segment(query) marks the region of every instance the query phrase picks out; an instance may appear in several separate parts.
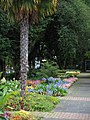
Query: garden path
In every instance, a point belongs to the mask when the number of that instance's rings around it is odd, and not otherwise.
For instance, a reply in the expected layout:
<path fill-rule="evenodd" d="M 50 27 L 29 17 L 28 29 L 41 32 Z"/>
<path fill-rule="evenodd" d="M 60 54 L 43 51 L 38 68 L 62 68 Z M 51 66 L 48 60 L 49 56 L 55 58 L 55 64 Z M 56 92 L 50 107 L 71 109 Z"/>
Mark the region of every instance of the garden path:
<path fill-rule="evenodd" d="M 90 120 L 90 73 L 82 73 L 79 75 L 79 79 L 69 90 L 69 94 L 65 97 L 61 97 L 61 99 L 60 97 L 61 101 L 52 112 L 48 113 L 49 112 L 41 113 L 35 113 L 39 116 L 43 116 L 44 117 L 43 120 Z"/>

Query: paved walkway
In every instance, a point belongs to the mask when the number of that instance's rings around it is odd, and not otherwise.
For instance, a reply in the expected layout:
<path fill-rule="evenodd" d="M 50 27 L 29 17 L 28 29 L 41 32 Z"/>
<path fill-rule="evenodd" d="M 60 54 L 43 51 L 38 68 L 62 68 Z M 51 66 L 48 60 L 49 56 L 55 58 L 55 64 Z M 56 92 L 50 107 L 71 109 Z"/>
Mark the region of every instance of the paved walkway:
<path fill-rule="evenodd" d="M 48 113 L 49 112 L 42 113 L 44 112 L 40 113 L 37 113 L 37 115 L 42 116 L 45 118 L 42 120 L 90 120 L 90 73 L 83 74 L 81 73 L 79 77 L 79 79 L 69 90 L 69 94 L 65 97 L 60 98 L 61 100 L 61 101 L 52 112 Z"/>

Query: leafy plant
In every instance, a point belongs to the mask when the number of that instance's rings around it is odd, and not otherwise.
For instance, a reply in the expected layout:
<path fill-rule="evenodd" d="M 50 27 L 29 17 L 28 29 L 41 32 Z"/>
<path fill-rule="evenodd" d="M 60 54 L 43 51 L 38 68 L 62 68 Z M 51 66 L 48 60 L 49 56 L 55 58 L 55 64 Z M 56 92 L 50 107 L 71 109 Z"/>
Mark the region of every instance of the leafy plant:
<path fill-rule="evenodd" d="M 24 100 L 23 98 L 24 106 L 24 108 L 23 109 L 27 111 L 51 111 L 60 100 L 58 99 L 60 98 L 57 98 L 50 96 L 43 95 L 35 93 L 30 93 L 32 92 L 28 93 L 28 91 Z M 15 112 L 16 111 L 20 110 L 19 103 L 20 99 L 20 95 L 18 91 L 18 93 L 11 98 L 13 99 L 9 99 L 6 105 L 7 105 L 14 108 Z"/>
<path fill-rule="evenodd" d="M 12 95 L 13 94 L 8 93 L 3 96 L 0 96 L 0 112 L 1 116 L 3 113 L 5 116 L 4 109 L 8 108 L 7 104 L 6 106 L 8 100 L 9 100 Z M 5 120 L 5 117 L 3 116 L 4 117 L 0 116 L 1 119 L 4 120 Z"/>
<path fill-rule="evenodd" d="M 6 120 L 6 118 L 2 116 L 0 116 L 0 120 Z"/>
<path fill-rule="evenodd" d="M 30 74 L 34 75 L 30 78 L 34 79 L 32 78 L 41 79 L 44 77 L 45 78 L 51 77 L 49 76 L 56 77 L 57 77 L 57 75 L 59 68 L 57 64 L 52 62 L 48 62 L 48 61 L 44 63 L 43 63 L 40 69 L 39 69 L 32 71 L 32 73 Z M 29 74 L 29 76 L 30 76 L 30 75 Z"/>
<path fill-rule="evenodd" d="M 9 109 L 7 108 L 12 109 L 14 109 L 12 107 L 14 106 L 9 107 L 7 103 L 7 101 L 9 101 L 12 97 L 12 96 L 16 94 L 15 90 L 19 91 L 17 90 L 21 91 L 19 89 L 19 82 L 17 81 L 6 81 L 4 77 L 0 82 L 0 109 L 1 113 L 5 114 L 4 113 L 4 109 Z"/>
<path fill-rule="evenodd" d="M 17 80 L 11 81 L 13 80 L 7 81 L 3 80 L 5 81 L 1 81 L 0 84 L 0 96 L 4 96 L 6 94 L 11 92 L 12 91 L 16 91 L 14 90 L 20 89 L 20 85 L 18 81 Z"/>

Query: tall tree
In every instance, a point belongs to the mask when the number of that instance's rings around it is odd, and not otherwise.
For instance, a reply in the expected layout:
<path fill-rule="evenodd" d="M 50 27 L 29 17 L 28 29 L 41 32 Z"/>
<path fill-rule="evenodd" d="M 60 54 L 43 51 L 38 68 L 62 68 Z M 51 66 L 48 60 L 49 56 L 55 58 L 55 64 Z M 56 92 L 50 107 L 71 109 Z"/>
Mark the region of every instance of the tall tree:
<path fill-rule="evenodd" d="M 3 7 L 5 11 L 7 11 L 9 18 L 12 19 L 18 20 L 20 24 L 20 83 L 21 93 L 21 97 L 25 96 L 25 91 L 26 85 L 25 83 L 27 79 L 28 65 L 28 34 L 29 24 L 29 20 L 30 22 L 34 22 L 40 17 L 38 16 L 43 16 L 43 17 L 47 15 L 51 14 L 56 10 L 57 0 L 29 0 L 31 1 L 27 0 L 0 0 L 0 6 L 2 6 Z"/>
<path fill-rule="evenodd" d="M 10 52 L 11 48 L 11 42 L 7 36 L 8 31 L 10 27 L 10 23 L 8 22 L 6 14 L 5 14 L 1 8 L 0 9 L 0 71 L 3 71 L 3 75 L 5 71 L 5 63 L 8 56 L 10 57 L 10 53 L 11 51 Z"/>
<path fill-rule="evenodd" d="M 75 67 L 75 64 L 80 64 L 81 68 L 82 66 L 81 60 L 83 63 L 83 58 L 85 53 L 88 49 L 89 48 L 90 30 L 90 9 L 85 3 L 83 0 L 62 0 L 64 1 L 60 1 L 58 7 L 57 11 L 54 15 L 51 20 L 48 24 L 46 31 L 45 40 L 45 42 L 48 47 L 47 47 L 49 52 L 49 56 L 57 56 L 57 61 L 60 67 L 60 68 L 67 67 L 67 65 L 71 65 L 72 63 Z M 56 46 L 58 47 L 55 47 Z M 51 52 L 52 51 L 54 52 Z"/>

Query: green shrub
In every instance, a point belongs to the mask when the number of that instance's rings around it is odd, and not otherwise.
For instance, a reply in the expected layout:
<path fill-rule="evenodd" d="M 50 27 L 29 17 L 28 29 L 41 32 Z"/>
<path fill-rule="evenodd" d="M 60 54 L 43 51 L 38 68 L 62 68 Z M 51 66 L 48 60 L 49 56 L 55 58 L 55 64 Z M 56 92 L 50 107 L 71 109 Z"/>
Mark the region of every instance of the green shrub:
<path fill-rule="evenodd" d="M 6 79 L 4 78 L 0 80 L 0 111 L 4 112 L 4 109 L 9 107 L 8 106 L 7 104 L 6 106 L 8 99 L 9 101 L 11 97 L 12 99 L 13 95 L 15 95 L 15 91 L 14 93 L 15 90 L 19 90 L 20 92 L 19 87 L 20 86 L 18 81 L 14 80 L 16 81 L 6 81 Z M 11 107 L 12 107 L 12 106 L 11 105 Z"/>
<path fill-rule="evenodd" d="M 23 99 L 24 105 L 24 110 L 29 111 L 46 111 L 44 112 L 48 111 L 51 111 L 60 100 L 58 99 L 60 98 L 55 98 L 50 96 L 42 95 L 35 93 L 27 93 L 25 98 Z M 8 101 L 7 100 L 7 105 L 14 108 L 14 110 L 18 111 L 19 110 L 20 110 L 19 102 L 20 98 L 19 92 L 17 95 L 13 96 L 13 98 Z"/>
<path fill-rule="evenodd" d="M 32 70 L 32 72 L 31 73 L 28 73 L 28 75 L 30 77 L 30 79 L 35 79 L 36 78 L 36 79 L 42 79 L 44 77 L 44 78 L 47 78 L 49 77 L 52 76 L 52 77 L 57 77 L 58 71 L 59 71 L 59 68 L 58 65 L 52 62 L 46 62 L 42 64 L 42 65 L 40 69 L 37 69 L 37 70 Z M 32 77 L 32 75 L 34 76 Z M 31 74 L 33 74 L 31 75 Z M 29 74 L 30 74 L 30 75 Z M 31 77 L 30 76 L 31 76 Z"/>
<path fill-rule="evenodd" d="M 55 101 L 54 98 L 50 96 L 46 96 L 46 95 L 40 95 L 40 94 L 36 94 L 36 93 L 34 93 L 32 94 L 32 93 L 28 93 L 26 99 L 28 101 L 29 100 L 29 103 L 30 103 L 30 108 L 32 108 L 32 111 L 45 111 L 46 112 L 46 111 L 51 111 L 55 107 L 55 104 L 57 104 L 59 102 L 59 99 L 58 98 L 55 98 Z M 52 99 L 53 98 L 53 99 Z M 57 100 L 56 99 L 57 99 Z"/>
<path fill-rule="evenodd" d="M 21 89 L 20 88 L 20 84 L 17 80 L 11 81 L 13 80 L 7 81 L 6 81 L 4 77 L 0 82 L 0 96 L 4 96 L 4 95 L 13 91 Z"/>

